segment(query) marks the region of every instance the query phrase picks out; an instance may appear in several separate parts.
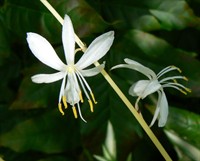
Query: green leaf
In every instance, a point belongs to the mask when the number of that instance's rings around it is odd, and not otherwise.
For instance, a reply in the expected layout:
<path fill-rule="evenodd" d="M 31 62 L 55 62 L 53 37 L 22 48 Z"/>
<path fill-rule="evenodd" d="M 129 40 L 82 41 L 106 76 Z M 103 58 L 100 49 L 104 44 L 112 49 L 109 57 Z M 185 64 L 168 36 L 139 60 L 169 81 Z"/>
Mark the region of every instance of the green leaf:
<path fill-rule="evenodd" d="M 132 161 L 132 154 L 129 154 L 126 161 Z"/>
<path fill-rule="evenodd" d="M 199 160 L 200 156 L 200 151 L 199 149 L 184 141 L 182 140 L 184 139 L 182 139 L 172 132 L 170 132 L 166 130 L 165 132 L 169 138 L 173 143 L 176 147 L 178 155 L 179 153 L 179 157 L 181 160 L 185 159 L 185 156 L 189 156 L 188 157 L 192 159 L 190 160 L 195 160 L 195 161 Z"/>
<path fill-rule="evenodd" d="M 1 11 L 4 17 L 4 25 L 13 33 L 17 35 L 22 38 L 25 42 L 26 33 L 29 32 L 35 32 L 40 33 L 50 41 L 55 43 L 56 42 L 60 42 L 61 40 L 60 36 L 57 35 L 61 35 L 61 26 L 57 21 L 51 14 L 47 14 L 43 11 L 36 9 L 40 3 L 38 3 L 39 1 L 36 3 L 24 3 L 24 1 L 19 1 L 17 4 L 16 1 L 6 1 L 5 5 L 1 8 Z M 29 6 L 24 6 L 24 5 L 28 5 Z"/>
<path fill-rule="evenodd" d="M 70 17 L 71 16 L 76 33 L 79 37 L 83 37 L 87 36 L 92 33 L 95 33 L 104 32 L 104 31 L 108 25 L 103 19 L 97 12 L 96 10 L 95 10 L 90 6 L 83 0 L 78 0 L 79 4 L 78 6 L 69 12 Z"/>
<path fill-rule="evenodd" d="M 41 108 L 45 108 L 52 105 L 52 102 L 48 101 L 50 100 L 54 100 L 53 103 L 55 107 L 57 106 L 57 102 L 59 93 L 59 85 L 60 81 L 53 84 L 36 84 L 31 81 L 31 76 L 27 77 L 25 77 L 21 84 L 19 89 L 17 98 L 13 101 L 10 107 L 12 109 L 28 109 Z"/>
<path fill-rule="evenodd" d="M 172 132 L 176 135 L 181 138 L 185 141 L 194 146 L 200 149 L 200 137 L 199 139 L 200 131 L 200 115 L 193 113 L 192 112 L 176 108 L 174 108 L 170 107 L 170 112 L 166 126 L 166 129 L 171 132 Z M 185 148 L 187 148 L 186 146 Z"/>
<path fill-rule="evenodd" d="M 169 30 L 176 29 L 182 29 L 188 27 L 194 27 L 199 28 L 200 24 L 200 19 L 194 14 L 192 9 L 189 6 L 186 1 L 182 0 L 183 1 L 177 0 L 153 0 L 149 1 L 147 0 L 142 1 L 142 2 L 138 0 L 134 1 L 128 1 L 125 3 L 119 0 L 115 1 L 111 0 L 112 1 L 106 1 L 103 5 L 104 11 L 103 11 L 112 22 L 116 28 L 131 28 L 138 29 L 146 31 L 149 31 L 161 29 Z"/>
<path fill-rule="evenodd" d="M 26 34 L 28 32 L 34 32 L 39 33 L 53 43 L 61 43 L 61 30 L 62 26 L 56 19 L 43 5 L 40 1 L 35 1 L 32 3 L 25 3 L 28 1 L 22 0 L 18 2 L 14 1 L 10 1 L 8 0 L 0 10 L 4 18 L 3 20 L 6 27 L 11 31 L 18 35 L 25 40 Z M 80 37 L 88 35 L 90 33 L 102 32 L 107 26 L 105 22 L 98 13 L 94 10 L 83 0 L 78 0 L 75 2 L 72 0 L 63 0 L 59 1 L 54 1 L 50 2 L 60 14 L 64 19 L 64 14 L 69 14 L 73 21 L 74 26 L 76 32 Z"/>
<path fill-rule="evenodd" d="M 48 158 L 37 160 L 38 161 L 72 161 L 74 160 L 69 158 L 58 156 L 51 156 Z"/>
<path fill-rule="evenodd" d="M 181 1 L 177 0 L 179 1 L 163 1 L 154 9 L 150 9 L 150 13 L 156 17 L 160 23 L 163 29 L 169 30 L 176 29 L 182 29 L 186 27 L 198 27 L 199 29 L 200 23 L 200 19 L 194 15 L 193 11 L 188 5 L 185 1 Z"/>
<path fill-rule="evenodd" d="M 19 123 L 13 128 L 5 133 L 1 134 L 0 136 L 1 140 L 0 145 L 6 147 L 8 147 L 18 152 L 24 152 L 29 150 L 33 150 L 40 151 L 47 153 L 57 153 L 66 151 L 70 152 L 71 150 L 76 148 L 80 145 L 79 134 L 76 127 L 77 127 L 77 123 L 74 119 L 74 121 L 70 121 L 69 116 L 66 120 L 66 117 L 62 117 L 58 110 L 57 109 L 55 110 L 49 110 L 49 112 L 42 113 L 36 117 L 28 119 Z M 66 128 L 63 127 L 68 127 Z"/>
<path fill-rule="evenodd" d="M 7 57 L 8 58 L 10 56 L 11 52 L 10 46 L 10 42 L 8 38 L 8 34 L 4 25 L 3 24 L 2 16 L 0 13 L 0 53 L 1 57 L 0 62 L 0 66 L 4 64 Z"/>
<path fill-rule="evenodd" d="M 109 155 L 105 158 L 111 158 L 109 159 L 113 158 L 117 158 L 116 145 L 116 141 L 114 131 L 111 123 L 109 121 L 108 123 L 107 132 L 105 142 L 105 147 L 110 155 Z M 106 156 L 105 153 L 104 156 Z"/>

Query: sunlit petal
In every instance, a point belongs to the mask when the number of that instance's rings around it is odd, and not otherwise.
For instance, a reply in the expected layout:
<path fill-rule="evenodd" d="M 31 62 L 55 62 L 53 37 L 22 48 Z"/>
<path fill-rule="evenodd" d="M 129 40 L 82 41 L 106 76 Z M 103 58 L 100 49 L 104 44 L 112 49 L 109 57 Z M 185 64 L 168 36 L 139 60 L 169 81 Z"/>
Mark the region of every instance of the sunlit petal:
<path fill-rule="evenodd" d="M 98 66 L 90 69 L 80 70 L 80 73 L 83 75 L 81 76 L 88 77 L 96 75 L 101 72 L 101 71 L 105 66 L 105 64 L 102 64 Z"/>
<path fill-rule="evenodd" d="M 51 83 L 57 81 L 61 79 L 65 76 L 65 73 L 63 72 L 56 72 L 58 73 L 48 74 L 38 74 L 31 77 L 32 81 L 35 83 Z"/>
<path fill-rule="evenodd" d="M 65 65 L 60 59 L 57 55 L 55 51 L 49 42 L 43 37 L 38 34 L 29 32 L 28 34 L 27 32 L 27 41 L 30 49 L 35 56 L 36 57 L 43 63 L 52 68 L 58 70 L 62 70 L 65 66 Z"/>
<path fill-rule="evenodd" d="M 81 69 L 83 69 L 88 66 L 102 58 L 108 51 L 110 48 L 113 42 L 114 38 L 114 33 L 115 32 L 111 31 L 104 34 L 103 34 L 95 39 L 90 45 L 87 49 L 84 54 L 76 64 L 76 66 L 80 68 Z"/>
<path fill-rule="evenodd" d="M 62 32 L 62 38 L 64 50 L 65 56 L 67 63 L 68 64 L 74 64 L 75 48 L 75 38 L 73 26 L 71 20 L 68 15 L 65 15 L 63 27 Z"/>
<path fill-rule="evenodd" d="M 168 102 L 165 94 L 163 90 L 160 92 L 162 92 L 160 100 L 158 106 L 160 106 L 160 118 L 159 116 L 158 126 L 161 127 L 165 126 L 166 122 L 167 122 L 168 112 Z"/>

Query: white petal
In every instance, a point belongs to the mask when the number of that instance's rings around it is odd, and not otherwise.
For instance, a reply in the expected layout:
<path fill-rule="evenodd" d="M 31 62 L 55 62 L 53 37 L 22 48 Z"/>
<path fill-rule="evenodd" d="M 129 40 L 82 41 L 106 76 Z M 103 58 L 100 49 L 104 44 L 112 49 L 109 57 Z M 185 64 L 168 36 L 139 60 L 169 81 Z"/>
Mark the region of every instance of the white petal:
<path fill-rule="evenodd" d="M 65 73 L 63 72 L 56 72 L 58 73 L 48 74 L 38 74 L 31 77 L 32 81 L 35 83 L 51 83 L 57 81 L 61 79 L 65 76 Z"/>
<path fill-rule="evenodd" d="M 162 94 L 161 91 L 158 91 L 158 101 L 155 112 L 154 113 L 153 119 L 152 120 L 150 124 L 150 127 L 153 126 L 153 125 L 158 117 L 160 110 L 160 103 Z"/>
<path fill-rule="evenodd" d="M 127 68 L 135 70 L 145 75 L 150 79 L 156 79 L 156 75 L 151 69 L 146 67 L 139 63 L 133 60 L 127 58 L 123 60 L 128 64 L 120 64 L 113 67 L 110 69 L 123 68 Z"/>
<path fill-rule="evenodd" d="M 163 90 L 161 91 L 162 93 L 160 103 L 159 107 L 160 105 L 160 115 L 158 125 L 160 127 L 166 126 L 165 125 L 167 121 L 168 113 L 168 102 L 165 94 Z"/>
<path fill-rule="evenodd" d="M 66 57 L 67 64 L 74 64 L 75 50 L 75 35 L 73 27 L 71 20 L 68 15 L 65 15 L 63 27 L 62 32 L 62 38 L 65 55 L 65 59 Z"/>
<path fill-rule="evenodd" d="M 43 63 L 52 68 L 57 70 L 61 70 L 63 69 L 65 65 L 60 59 L 57 55 L 55 51 L 51 45 L 45 38 L 40 35 L 35 33 L 29 33 L 31 32 L 27 33 L 27 40 L 29 47 L 34 55 Z"/>
<path fill-rule="evenodd" d="M 152 80 L 154 81 L 150 81 L 150 82 L 146 87 L 142 95 L 141 96 L 142 99 L 146 97 L 146 96 L 151 94 L 157 91 L 162 87 L 160 83 L 159 85 L 159 82 L 156 80 Z"/>
<path fill-rule="evenodd" d="M 101 35 L 94 40 L 87 49 L 83 55 L 80 59 L 76 64 L 80 69 L 83 69 L 88 66 L 102 58 L 108 51 L 110 48 L 113 42 L 114 38 L 114 32 L 112 31 L 106 33 Z"/>
<path fill-rule="evenodd" d="M 78 82 L 76 77 L 74 73 L 69 73 L 71 74 L 68 74 L 67 84 L 66 86 L 65 93 L 67 98 L 67 102 L 73 106 L 80 101 L 80 97 L 79 96 L 80 90 Z"/>
<path fill-rule="evenodd" d="M 141 80 L 137 82 L 132 85 L 129 90 L 129 94 L 132 96 L 139 96 L 139 97 L 143 95 L 141 94 L 143 94 L 145 89 L 148 85 L 150 82 L 149 80 Z"/>
<path fill-rule="evenodd" d="M 84 70 L 80 70 L 80 72 L 84 77 L 88 77 L 96 75 L 101 72 L 101 71 L 105 66 L 105 64 L 102 64 L 98 66 L 93 68 Z"/>

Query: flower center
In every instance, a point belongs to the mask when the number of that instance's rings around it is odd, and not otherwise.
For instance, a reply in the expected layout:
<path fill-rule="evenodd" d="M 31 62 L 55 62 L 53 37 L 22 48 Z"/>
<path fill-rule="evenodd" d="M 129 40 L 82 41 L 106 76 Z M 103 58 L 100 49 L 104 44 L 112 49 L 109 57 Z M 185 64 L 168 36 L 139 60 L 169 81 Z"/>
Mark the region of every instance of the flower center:
<path fill-rule="evenodd" d="M 66 71 L 69 73 L 73 73 L 75 69 L 74 65 L 69 65 L 66 67 Z"/>

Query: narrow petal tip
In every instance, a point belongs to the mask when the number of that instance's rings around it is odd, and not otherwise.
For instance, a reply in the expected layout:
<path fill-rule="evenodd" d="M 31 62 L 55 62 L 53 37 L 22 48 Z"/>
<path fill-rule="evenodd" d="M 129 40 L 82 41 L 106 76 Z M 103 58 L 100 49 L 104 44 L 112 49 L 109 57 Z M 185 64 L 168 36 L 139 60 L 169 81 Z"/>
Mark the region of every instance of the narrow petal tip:
<path fill-rule="evenodd" d="M 111 31 L 107 32 L 107 35 L 111 37 L 114 37 L 114 31 Z"/>
<path fill-rule="evenodd" d="M 30 32 L 26 33 L 27 37 L 26 37 L 28 44 L 31 40 L 31 38 L 32 38 L 36 35 L 38 34 L 35 33 Z"/>

